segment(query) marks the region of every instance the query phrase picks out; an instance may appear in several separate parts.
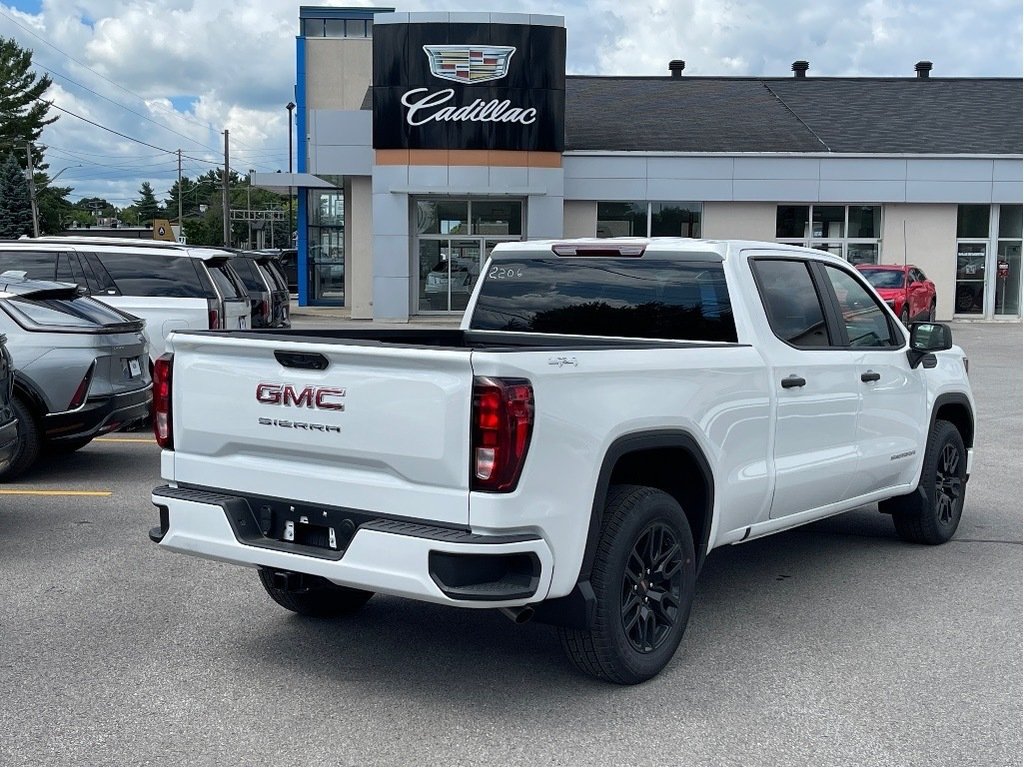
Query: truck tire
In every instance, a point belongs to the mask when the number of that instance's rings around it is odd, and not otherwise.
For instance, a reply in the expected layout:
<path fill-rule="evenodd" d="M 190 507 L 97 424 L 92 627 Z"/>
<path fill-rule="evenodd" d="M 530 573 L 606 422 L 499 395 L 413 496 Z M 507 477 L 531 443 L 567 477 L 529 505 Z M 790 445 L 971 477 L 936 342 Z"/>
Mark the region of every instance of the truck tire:
<path fill-rule="evenodd" d="M 688 620 L 695 589 L 695 561 L 692 534 L 685 514 L 674 498 L 660 490 L 643 486 L 620 485 L 609 488 L 601 532 L 590 579 L 597 600 L 593 624 L 588 630 L 559 627 L 561 645 L 571 661 L 583 672 L 617 684 L 637 684 L 657 675 L 672 658 L 682 638 Z"/>
<path fill-rule="evenodd" d="M 20 476 L 34 464 L 39 454 L 41 446 L 41 438 L 38 425 L 32 412 L 18 396 L 13 396 L 11 400 L 11 405 L 18 422 L 18 442 L 13 459 L 5 470 L 0 473 L 0 482 L 10 481 Z"/>
<path fill-rule="evenodd" d="M 375 593 L 335 585 L 326 580 L 313 577 L 306 577 L 313 584 L 300 590 L 286 590 L 274 586 L 273 570 L 261 567 L 259 571 L 259 578 L 268 595 L 281 606 L 300 615 L 322 618 L 334 617 L 351 614 L 358 611 Z"/>
<path fill-rule="evenodd" d="M 913 493 L 879 502 L 880 511 L 891 515 L 898 535 L 905 541 L 932 545 L 945 543 L 954 535 L 962 514 L 965 493 L 967 456 L 961 435 L 954 425 L 944 420 L 937 420 L 928 441 L 919 486 Z"/>

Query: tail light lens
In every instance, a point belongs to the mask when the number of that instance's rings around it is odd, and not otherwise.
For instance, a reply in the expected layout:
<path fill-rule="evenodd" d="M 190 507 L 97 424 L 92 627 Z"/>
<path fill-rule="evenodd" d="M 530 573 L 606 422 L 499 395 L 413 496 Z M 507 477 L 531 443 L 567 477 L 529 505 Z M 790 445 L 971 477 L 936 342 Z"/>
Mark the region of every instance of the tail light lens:
<path fill-rule="evenodd" d="M 214 330 L 223 328 L 219 302 L 214 299 L 208 299 L 208 309 L 209 329 Z"/>
<path fill-rule="evenodd" d="M 68 406 L 68 410 L 74 410 L 82 406 L 86 399 L 95 368 L 95 360 L 90 366 L 78 387 Z"/>
<path fill-rule="evenodd" d="M 264 319 L 269 326 L 271 318 L 270 304 L 266 299 L 260 301 L 259 308 L 259 313 Z"/>
<path fill-rule="evenodd" d="M 472 475 L 471 486 L 473 490 L 496 492 L 510 492 L 515 490 L 524 464 L 532 433 L 534 418 L 534 398 L 532 384 L 526 379 L 505 379 L 477 376 L 474 380 L 473 401 Z"/>
<path fill-rule="evenodd" d="M 153 382 L 154 392 L 153 407 L 154 411 L 153 424 L 154 434 L 159 447 L 169 450 L 173 449 L 172 412 L 172 404 L 171 400 L 172 388 L 173 354 L 165 353 L 155 361 L 153 373 Z"/>

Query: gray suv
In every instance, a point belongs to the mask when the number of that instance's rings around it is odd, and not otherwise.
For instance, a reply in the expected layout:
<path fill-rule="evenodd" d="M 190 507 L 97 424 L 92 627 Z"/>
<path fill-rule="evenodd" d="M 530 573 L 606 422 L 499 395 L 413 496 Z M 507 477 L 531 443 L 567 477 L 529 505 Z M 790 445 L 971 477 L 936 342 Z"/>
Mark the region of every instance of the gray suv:
<path fill-rule="evenodd" d="M 0 333 L 0 474 L 11 464 L 17 445 L 17 423 L 11 403 L 13 394 L 13 378 L 14 374 L 9 355 L 6 349 L 6 337 Z"/>
<path fill-rule="evenodd" d="M 82 447 L 98 435 L 141 421 L 149 417 L 152 399 L 152 384 L 143 321 L 84 295 L 76 285 L 26 279 L 23 272 L 0 273 L 0 335 L 5 335 L 14 370 L 11 405 L 18 420 L 17 441 L 12 461 L 0 471 L 0 481 L 7 481 L 23 473 L 33 464 L 41 451 L 68 452 Z"/>

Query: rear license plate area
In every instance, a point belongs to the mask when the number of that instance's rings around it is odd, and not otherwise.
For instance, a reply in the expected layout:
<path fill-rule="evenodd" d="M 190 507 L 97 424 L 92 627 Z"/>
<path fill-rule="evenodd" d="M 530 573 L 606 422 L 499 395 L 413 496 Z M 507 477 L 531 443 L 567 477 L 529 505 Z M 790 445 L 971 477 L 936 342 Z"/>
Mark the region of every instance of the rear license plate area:
<path fill-rule="evenodd" d="M 353 520 L 335 512 L 322 511 L 318 514 L 301 514 L 290 511 L 276 511 L 264 506 L 258 513 L 260 526 L 265 536 L 287 544 L 292 544 L 335 552 L 343 551 L 352 539 L 356 526 Z"/>

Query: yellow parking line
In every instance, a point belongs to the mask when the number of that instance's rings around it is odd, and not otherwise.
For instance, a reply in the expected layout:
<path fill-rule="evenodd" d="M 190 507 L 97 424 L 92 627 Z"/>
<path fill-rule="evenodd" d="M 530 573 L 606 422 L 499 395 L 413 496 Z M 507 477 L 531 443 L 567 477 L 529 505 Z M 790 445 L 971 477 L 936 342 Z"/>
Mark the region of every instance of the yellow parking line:
<path fill-rule="evenodd" d="M 112 495 L 112 491 L 74 491 L 52 490 L 29 490 L 7 489 L 0 489 L 0 495 L 52 496 L 70 496 L 107 497 Z"/>
<path fill-rule="evenodd" d="M 93 442 L 129 443 L 137 443 L 156 444 L 156 440 L 152 438 L 95 438 Z"/>

